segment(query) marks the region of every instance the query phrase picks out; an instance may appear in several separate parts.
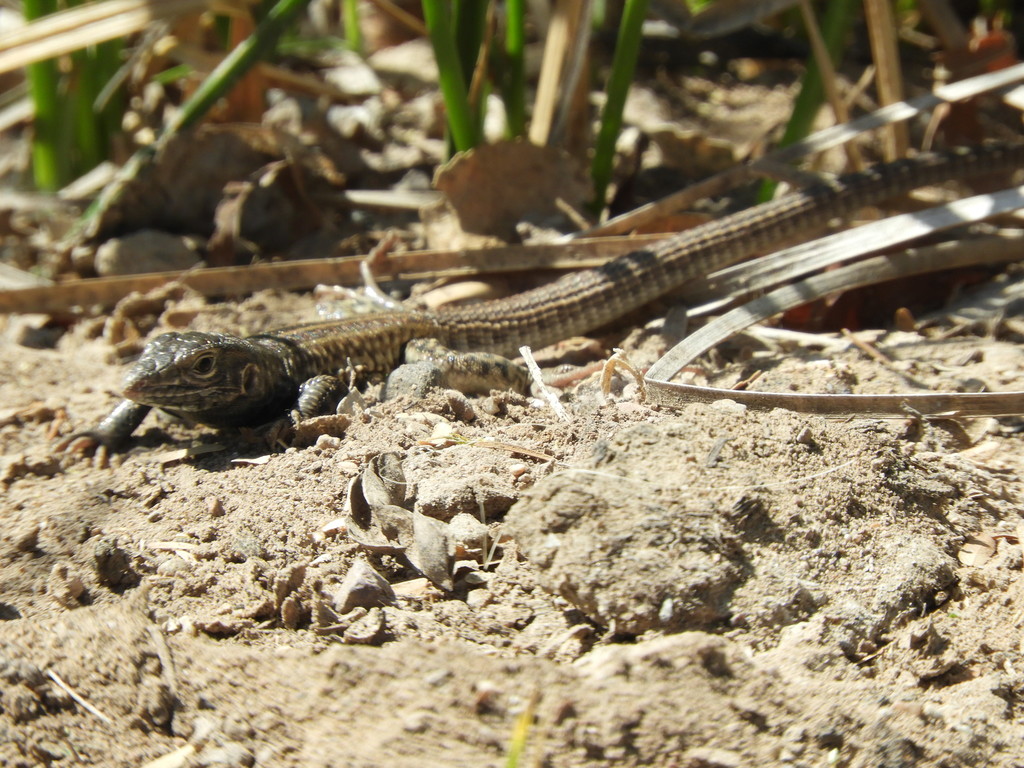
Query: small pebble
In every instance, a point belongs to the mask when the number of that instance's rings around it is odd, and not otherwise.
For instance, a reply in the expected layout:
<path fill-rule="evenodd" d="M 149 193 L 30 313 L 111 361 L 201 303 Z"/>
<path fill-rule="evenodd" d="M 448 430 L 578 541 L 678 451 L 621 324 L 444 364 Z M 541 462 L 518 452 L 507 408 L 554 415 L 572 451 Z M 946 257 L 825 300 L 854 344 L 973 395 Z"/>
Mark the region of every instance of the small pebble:
<path fill-rule="evenodd" d="M 63 334 L 64 330 L 56 325 L 49 325 L 52 319 L 50 315 L 30 314 L 16 315 L 8 320 L 5 335 L 14 343 L 27 348 L 38 349 L 50 349 L 54 347 L 59 339 Z"/>
<path fill-rule="evenodd" d="M 472 404 L 464 394 L 455 390 L 448 390 L 446 393 L 448 404 L 457 420 L 464 423 L 473 422 L 476 418 L 476 414 Z"/>
<path fill-rule="evenodd" d="M 470 608 L 479 609 L 484 607 L 493 602 L 493 596 L 489 589 L 485 588 L 477 588 L 469 591 L 466 596 L 466 603 Z"/>
<path fill-rule="evenodd" d="M 718 411 L 734 415 L 742 415 L 746 413 L 747 407 L 740 403 L 730 399 L 717 400 L 710 404 L 712 408 Z"/>
<path fill-rule="evenodd" d="M 331 596 L 332 607 L 340 616 L 357 607 L 369 608 L 386 605 L 393 605 L 397 599 L 391 585 L 366 562 L 358 559 L 351 567 L 342 582 Z"/>
<path fill-rule="evenodd" d="M 346 518 L 339 517 L 332 520 L 321 527 L 320 532 L 326 536 L 333 536 L 343 534 L 347 532 L 347 523 Z"/>
<path fill-rule="evenodd" d="M 247 768 L 255 763 L 255 756 L 246 747 L 241 744 L 230 742 L 221 746 L 204 749 L 197 757 L 197 764 L 205 768 Z"/>
<path fill-rule="evenodd" d="M 210 739 L 212 735 L 218 731 L 221 723 L 220 719 L 209 715 L 202 714 L 196 716 L 192 723 L 192 731 L 189 741 L 194 745 L 198 746 Z"/>
<path fill-rule="evenodd" d="M 67 564 L 56 564 L 51 570 L 46 589 L 50 597 L 63 607 L 68 608 L 78 607 L 80 603 L 79 599 L 85 590 L 84 584 L 80 576 L 72 572 Z"/>
<path fill-rule="evenodd" d="M 36 694 L 31 690 L 23 686 L 6 686 L 0 697 L 0 706 L 13 723 L 21 723 L 37 718 L 42 712 L 42 703 Z"/>
<path fill-rule="evenodd" d="M 447 669 L 435 669 L 425 674 L 422 681 L 427 685 L 433 687 L 439 686 L 452 677 L 452 672 Z"/>
<path fill-rule="evenodd" d="M 177 556 L 173 556 L 167 558 L 158 564 L 156 571 L 158 575 L 168 577 L 178 576 L 187 573 L 192 569 L 192 565 L 182 558 Z"/>
<path fill-rule="evenodd" d="M 494 708 L 502 692 L 502 690 L 499 685 L 489 680 L 481 680 L 474 685 L 476 696 L 474 704 L 474 709 L 479 713 L 490 711 Z"/>
<path fill-rule="evenodd" d="M 348 51 L 341 51 L 336 53 L 341 59 L 341 64 L 322 71 L 321 76 L 334 88 L 350 96 L 366 97 L 381 93 L 383 87 L 382 82 L 374 70 L 361 58 Z M 345 120 L 337 115 L 349 111 L 356 111 L 358 107 L 349 106 L 345 107 L 332 107 L 330 113 L 332 122 L 344 124 Z M 344 136 L 350 135 L 339 128 L 339 132 Z"/>
<path fill-rule="evenodd" d="M 342 444 L 342 439 L 336 436 L 327 434 L 322 434 L 316 438 L 315 447 L 320 450 L 327 451 L 333 451 L 338 449 Z"/>
<path fill-rule="evenodd" d="M 97 579 L 102 585 L 115 589 L 122 589 L 136 586 L 142 578 L 133 568 L 131 554 L 112 538 L 102 537 L 93 544 L 93 566 Z"/>
<path fill-rule="evenodd" d="M 491 574 L 487 572 L 478 570 L 471 570 L 463 576 L 463 582 L 469 586 L 481 586 L 489 583 Z"/>
<path fill-rule="evenodd" d="M 382 400 L 388 400 L 406 394 L 417 399 L 424 398 L 429 391 L 442 387 L 443 377 L 441 369 L 436 365 L 427 361 L 420 361 L 399 366 L 388 376 L 382 394 Z"/>
<path fill-rule="evenodd" d="M 472 515 L 463 512 L 455 515 L 449 522 L 449 535 L 455 542 L 457 546 L 465 550 L 480 549 L 488 542 L 488 527 Z"/>
<path fill-rule="evenodd" d="M 411 714 L 404 718 L 402 722 L 402 726 L 404 730 L 410 733 L 421 733 L 426 731 L 429 725 L 429 715 L 425 712 L 419 711 Z"/>
<path fill-rule="evenodd" d="M 682 765 L 688 768 L 739 768 L 743 763 L 741 755 L 731 750 L 711 747 L 695 747 L 686 751 L 683 756 Z"/>
<path fill-rule="evenodd" d="M 381 638 L 384 630 L 385 622 L 384 614 L 380 608 L 372 608 L 366 614 L 351 625 L 344 631 L 342 638 L 345 643 L 366 645 L 378 642 Z"/>
<path fill-rule="evenodd" d="M 181 271 L 194 267 L 200 260 L 189 239 L 156 230 L 140 230 L 134 233 L 106 241 L 97 250 L 95 257 L 95 269 L 103 277 L 109 276 L 169 271 Z"/>
<path fill-rule="evenodd" d="M 493 416 L 498 416 L 502 411 L 502 407 L 494 396 L 487 396 L 478 401 L 477 406 L 483 413 Z"/>
<path fill-rule="evenodd" d="M 224 735 L 229 739 L 236 742 L 251 738 L 254 734 L 254 730 L 247 720 L 236 715 L 232 715 L 225 718 L 222 728 Z"/>

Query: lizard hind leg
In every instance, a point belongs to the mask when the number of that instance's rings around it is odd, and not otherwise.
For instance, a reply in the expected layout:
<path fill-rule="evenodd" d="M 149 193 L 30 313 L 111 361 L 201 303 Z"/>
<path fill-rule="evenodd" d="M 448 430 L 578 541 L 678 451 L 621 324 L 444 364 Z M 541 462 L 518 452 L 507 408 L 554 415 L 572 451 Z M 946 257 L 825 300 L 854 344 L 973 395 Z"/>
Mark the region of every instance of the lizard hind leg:
<path fill-rule="evenodd" d="M 451 350 L 432 337 L 411 340 L 405 347 L 404 355 L 405 363 L 390 374 L 385 387 L 384 398 L 389 399 L 400 394 L 411 394 L 419 397 L 429 388 L 446 388 L 459 390 L 465 394 L 486 394 L 493 390 L 512 390 L 522 393 L 528 392 L 529 376 L 525 370 L 506 358 L 495 354 L 482 352 L 462 352 Z"/>

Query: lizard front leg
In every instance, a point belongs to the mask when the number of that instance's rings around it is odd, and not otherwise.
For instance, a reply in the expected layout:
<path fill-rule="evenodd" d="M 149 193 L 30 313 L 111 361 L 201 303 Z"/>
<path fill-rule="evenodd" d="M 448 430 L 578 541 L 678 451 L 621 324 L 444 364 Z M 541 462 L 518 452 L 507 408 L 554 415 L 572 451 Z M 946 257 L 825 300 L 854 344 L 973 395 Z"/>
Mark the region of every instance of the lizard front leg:
<path fill-rule="evenodd" d="M 102 460 L 98 453 L 117 450 L 124 444 L 141 423 L 152 407 L 126 399 L 121 401 L 95 428 L 74 433 L 58 442 L 56 446 L 57 451 L 84 454 L 97 451 L 97 459 Z"/>

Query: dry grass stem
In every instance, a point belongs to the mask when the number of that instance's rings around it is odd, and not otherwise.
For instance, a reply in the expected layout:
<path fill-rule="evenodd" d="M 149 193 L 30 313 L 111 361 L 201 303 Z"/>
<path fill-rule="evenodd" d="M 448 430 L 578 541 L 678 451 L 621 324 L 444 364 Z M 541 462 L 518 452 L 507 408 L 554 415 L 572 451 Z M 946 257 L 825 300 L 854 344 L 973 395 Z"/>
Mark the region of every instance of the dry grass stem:
<path fill-rule="evenodd" d="M 53 670 L 47 670 L 47 674 L 53 682 L 73 699 L 77 703 L 90 713 L 108 725 L 114 725 L 113 721 L 78 693 L 69 685 Z"/>
<path fill-rule="evenodd" d="M 841 96 L 837 86 L 838 78 L 815 15 L 809 0 L 800 0 L 801 12 L 817 65 L 821 73 L 822 84 L 827 98 L 832 109 L 837 123 L 846 123 L 849 119 L 849 112 L 846 103 Z M 851 169 L 860 171 L 865 166 L 856 144 L 848 143 L 845 148 Z"/>
<path fill-rule="evenodd" d="M 865 15 L 874 61 L 877 68 L 877 87 L 880 104 L 887 106 L 902 101 L 904 92 L 898 48 L 898 39 L 892 5 L 888 0 L 864 0 Z M 887 127 L 884 141 L 885 159 L 892 160 L 905 156 L 909 147 L 909 135 L 905 125 L 895 123 Z"/>
<path fill-rule="evenodd" d="M 104 1 L 57 12 L 0 37 L 0 73 L 10 71 L 30 64 L 70 53 L 96 44 L 142 31 L 155 21 L 184 15 L 201 9 L 207 5 L 206 0 L 104 0 Z"/>

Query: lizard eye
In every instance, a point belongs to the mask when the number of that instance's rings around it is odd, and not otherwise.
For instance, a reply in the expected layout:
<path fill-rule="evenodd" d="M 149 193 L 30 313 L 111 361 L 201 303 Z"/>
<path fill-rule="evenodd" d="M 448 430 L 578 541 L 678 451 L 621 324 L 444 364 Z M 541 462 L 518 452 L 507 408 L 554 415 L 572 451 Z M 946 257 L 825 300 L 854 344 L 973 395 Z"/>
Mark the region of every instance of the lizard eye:
<path fill-rule="evenodd" d="M 191 367 L 192 372 L 198 376 L 205 377 L 212 375 L 215 369 L 215 359 L 213 354 L 205 354 L 196 358 Z"/>

